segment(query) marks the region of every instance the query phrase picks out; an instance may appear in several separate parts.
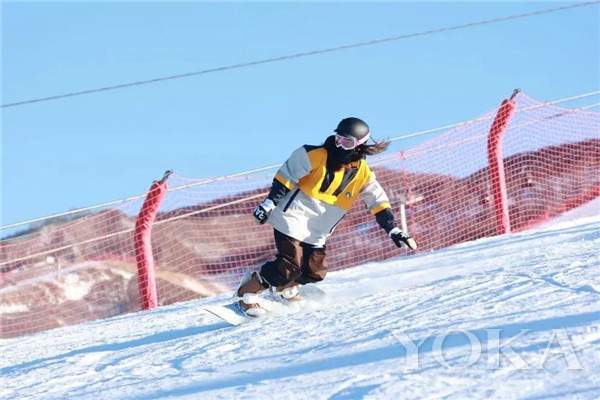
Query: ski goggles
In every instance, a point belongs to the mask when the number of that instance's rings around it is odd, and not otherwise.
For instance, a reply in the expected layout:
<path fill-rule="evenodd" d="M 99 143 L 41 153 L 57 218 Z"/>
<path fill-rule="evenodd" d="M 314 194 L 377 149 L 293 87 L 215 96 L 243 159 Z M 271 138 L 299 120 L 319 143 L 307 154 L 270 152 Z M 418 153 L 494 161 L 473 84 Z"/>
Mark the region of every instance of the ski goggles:
<path fill-rule="evenodd" d="M 335 136 L 335 141 L 336 147 L 340 147 L 345 150 L 352 150 L 362 144 L 366 143 L 370 136 L 370 134 L 368 134 L 359 140 L 354 137 L 348 137 L 337 134 Z"/>

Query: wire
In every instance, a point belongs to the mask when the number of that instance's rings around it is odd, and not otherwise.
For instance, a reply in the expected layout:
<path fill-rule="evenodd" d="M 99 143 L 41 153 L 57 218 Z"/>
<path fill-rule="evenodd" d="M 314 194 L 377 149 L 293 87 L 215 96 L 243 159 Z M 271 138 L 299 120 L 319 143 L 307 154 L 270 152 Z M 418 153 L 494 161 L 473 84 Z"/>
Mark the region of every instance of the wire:
<path fill-rule="evenodd" d="M 28 255 L 15 259 L 0 261 L 0 267 L 11 264 L 39 257 L 44 255 L 51 254 L 85 244 L 87 244 L 125 234 L 134 232 L 135 228 L 129 228 L 124 230 L 85 240 L 60 247 L 51 249 Z M 219 204 L 198 210 L 186 213 L 155 222 L 154 226 L 200 214 L 224 208 L 228 206 L 245 202 L 251 200 L 264 197 L 268 192 L 255 194 L 228 202 L 223 204 Z M 595 103 L 581 108 L 569 110 L 566 113 L 580 112 L 600 105 L 600 103 Z M 538 121 L 531 121 L 520 125 L 516 127 L 521 127 L 535 123 Z M 185 187 L 195 186 L 194 184 L 181 186 L 173 189 L 176 190 Z M 558 114 L 552 117 L 560 116 L 565 114 Z M 202 184 L 207 182 L 199 182 L 196 184 Z M 237 176 L 243 175 L 243 173 L 234 175 Z M 266 167 L 259 170 L 263 170 L 270 167 Z"/>
<path fill-rule="evenodd" d="M 124 203 L 143 198 L 146 196 L 146 193 L 134 196 L 122 199 L 104 203 L 82 208 L 75 209 L 60 213 L 48 215 L 43 217 L 28 220 L 12 224 L 1 226 L 0 230 L 4 230 L 20 226 L 55 218 L 66 216 L 96 209 Z"/>
<path fill-rule="evenodd" d="M 109 202 L 78 209 L 74 209 L 66 212 L 55 214 L 11 224 L 0 226 L 0 231 L 9 229 L 49 219 L 78 213 L 91 210 L 124 203 L 142 198 L 146 196 L 147 192 L 145 193 Z M 203 179 L 195 182 L 174 187 L 168 189 L 168 192 L 172 192 L 238 177 L 244 176 L 277 168 L 281 164 L 272 165 L 214 178 Z M 405 139 L 421 136 L 473 123 L 492 118 L 494 116 L 487 116 L 426 130 L 411 133 L 390 138 L 391 141 L 395 141 Z M 541 103 L 537 105 L 524 108 L 520 111 L 527 111 L 549 105 L 553 105 L 597 95 L 600 95 L 600 90 L 594 91 Z M 581 107 L 577 110 L 587 110 L 599 106 L 600 103 L 596 103 Z"/>
<path fill-rule="evenodd" d="M 477 26 L 491 24 L 546 14 L 571 9 L 589 6 L 600 2 L 600 0 L 582 3 L 559 7 L 549 8 L 531 12 L 471 22 L 466 24 L 456 25 L 423 31 L 354 43 L 309 51 L 241 63 L 233 64 L 191 72 L 136 81 L 90 89 L 71 92 L 45 97 L 36 98 L 4 104 L 0 108 L 8 108 L 78 96 L 151 84 L 172 80 L 180 79 L 212 73 L 244 68 L 259 65 L 318 55 L 356 48 L 369 46 L 411 38 L 459 30 Z"/>
<path fill-rule="evenodd" d="M 600 102 L 597 103 L 581 107 L 580 110 L 586 110 L 600 106 Z"/>
<path fill-rule="evenodd" d="M 68 244 L 60 247 L 42 251 L 34 254 L 29 254 L 19 258 L 8 260 L 0 262 L 0 267 L 7 265 L 16 263 L 30 259 L 39 257 L 44 255 L 57 253 L 74 247 L 95 242 L 125 234 L 131 233 L 135 231 L 135 228 L 128 228 L 123 230 L 97 237 L 92 238 L 75 243 Z M 222 204 L 212 206 L 162 220 L 154 222 L 153 226 L 159 225 L 168 222 L 174 221 L 215 210 L 224 208 L 228 206 L 238 204 L 250 200 L 261 198 L 268 194 L 268 192 L 264 192 Z"/>
<path fill-rule="evenodd" d="M 391 142 L 422 136 L 441 131 L 464 126 L 483 121 L 492 119 L 496 115 L 486 115 L 481 117 L 456 123 L 439 127 L 421 131 L 415 132 L 408 134 L 395 136 L 389 139 Z M 600 90 L 594 91 L 578 95 L 541 103 L 539 104 L 521 109 L 520 112 L 525 112 L 529 111 L 550 105 L 553 105 L 584 98 L 600 94 Z M 584 110 L 598 106 L 595 104 L 591 105 L 579 108 L 579 110 Z"/>

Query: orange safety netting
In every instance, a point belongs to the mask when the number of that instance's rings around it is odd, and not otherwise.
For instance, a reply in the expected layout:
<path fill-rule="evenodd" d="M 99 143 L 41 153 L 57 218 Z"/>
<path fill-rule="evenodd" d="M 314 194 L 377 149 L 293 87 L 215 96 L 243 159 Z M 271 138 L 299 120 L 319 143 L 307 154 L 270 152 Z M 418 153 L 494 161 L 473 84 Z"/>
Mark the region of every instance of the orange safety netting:
<path fill-rule="evenodd" d="M 32 227 L 30 232 L 0 241 L 0 337 L 9 337 L 139 310 L 140 306 L 134 239 L 135 220 L 143 199 L 135 199 L 67 221 L 51 221 Z M 168 304 L 231 290 L 245 270 L 256 268 L 273 257 L 275 251 L 271 227 L 256 225 L 250 212 L 266 196 L 277 167 L 246 174 L 202 180 L 188 179 L 175 175 L 169 180 L 169 188 L 152 228 L 152 245 L 159 304 Z M 405 214 L 408 231 L 417 241 L 421 252 L 497 234 L 498 225 L 488 161 L 488 134 L 496 114 L 496 109 L 480 118 L 463 124 L 410 149 L 373 157 L 368 161 L 389 195 L 395 215 Z M 511 231 L 528 229 L 600 196 L 600 113 L 541 103 L 521 93 L 515 97 L 516 107 L 502 138 L 503 168 L 507 191 L 507 205 Z M 330 270 L 337 270 L 360 264 L 379 261 L 413 253 L 397 249 L 361 203 L 357 202 L 330 239 L 327 246 Z"/>

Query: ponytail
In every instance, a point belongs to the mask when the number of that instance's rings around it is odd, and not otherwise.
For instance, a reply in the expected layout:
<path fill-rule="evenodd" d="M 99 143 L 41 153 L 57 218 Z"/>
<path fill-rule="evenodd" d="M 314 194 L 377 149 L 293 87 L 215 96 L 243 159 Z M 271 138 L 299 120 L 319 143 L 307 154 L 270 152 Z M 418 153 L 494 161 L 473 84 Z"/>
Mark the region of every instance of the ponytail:
<path fill-rule="evenodd" d="M 388 149 L 390 144 L 390 140 L 382 140 L 380 141 L 374 141 L 374 144 L 365 144 L 360 146 L 357 150 L 361 155 L 368 156 L 375 155 L 383 152 Z"/>

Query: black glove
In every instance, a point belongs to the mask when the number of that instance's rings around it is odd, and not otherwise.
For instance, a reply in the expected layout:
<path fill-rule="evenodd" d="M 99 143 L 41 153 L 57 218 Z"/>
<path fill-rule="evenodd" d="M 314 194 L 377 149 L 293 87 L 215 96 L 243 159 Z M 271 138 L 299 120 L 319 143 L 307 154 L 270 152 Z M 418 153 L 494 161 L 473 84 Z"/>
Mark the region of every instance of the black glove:
<path fill-rule="evenodd" d="M 276 206 L 272 200 L 267 198 L 254 209 L 253 214 L 254 217 L 259 224 L 263 224 L 267 222 L 270 213 Z"/>
<path fill-rule="evenodd" d="M 409 248 L 413 250 L 417 249 L 417 244 L 414 239 L 397 227 L 394 227 L 389 233 L 390 238 L 392 239 L 396 246 L 400 248 L 404 246 Z"/>

